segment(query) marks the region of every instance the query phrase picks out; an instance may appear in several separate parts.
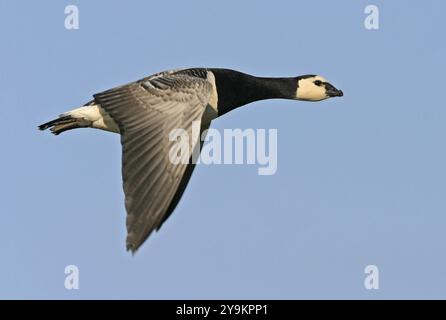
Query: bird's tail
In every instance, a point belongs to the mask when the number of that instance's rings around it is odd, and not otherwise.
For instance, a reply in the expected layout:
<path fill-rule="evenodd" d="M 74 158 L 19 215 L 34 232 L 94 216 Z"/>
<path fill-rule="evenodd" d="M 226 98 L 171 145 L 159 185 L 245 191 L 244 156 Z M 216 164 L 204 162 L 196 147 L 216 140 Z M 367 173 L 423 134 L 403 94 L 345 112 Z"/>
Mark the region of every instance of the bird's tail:
<path fill-rule="evenodd" d="M 49 129 L 53 134 L 57 135 L 65 131 L 78 128 L 87 127 L 91 126 L 92 122 L 87 120 L 83 118 L 76 118 L 70 115 L 63 114 L 58 118 L 38 126 L 39 130 L 44 130 Z"/>
<path fill-rule="evenodd" d="M 88 110 L 92 109 L 95 105 L 94 99 L 81 107 L 61 114 L 58 118 L 45 123 L 38 126 L 39 130 L 44 130 L 49 129 L 53 134 L 57 135 L 65 131 L 78 128 L 91 127 L 94 120 L 88 118 Z"/>

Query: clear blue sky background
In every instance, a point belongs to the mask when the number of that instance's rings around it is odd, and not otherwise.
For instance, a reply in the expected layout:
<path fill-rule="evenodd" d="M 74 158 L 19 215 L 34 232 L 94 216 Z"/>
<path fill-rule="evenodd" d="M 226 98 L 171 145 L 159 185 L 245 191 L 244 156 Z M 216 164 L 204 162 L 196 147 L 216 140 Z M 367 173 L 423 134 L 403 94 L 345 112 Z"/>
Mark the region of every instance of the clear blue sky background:
<path fill-rule="evenodd" d="M 0 298 L 275 298 L 446 298 L 446 160 L 445 59 L 444 22 L 445 2 L 436 1 L 293 1 L 100 1 L 0 1 L 0 92 L 1 146 Z M 168 222 L 142 246 L 135 257 L 125 251 L 125 214 L 121 181 L 121 147 L 118 135 L 92 130 L 78 130 L 57 137 L 37 131 L 37 125 L 89 100 L 92 94 L 165 69 L 192 66 L 227 67 L 262 76 L 295 76 L 308 73 L 320 73 L 345 92 L 344 98 L 315 103 L 276 100 L 259 102 L 230 113 L 212 123 L 215 128 L 278 128 L 278 170 L 275 176 L 258 176 L 255 165 L 198 166 L 180 203 Z M 370 291 L 363 288 L 365 265 L 376 264 L 380 271 L 380 290 Z M 72 32 L 64 29 L 64 7 L 69 4 L 79 5 L 80 29 Z M 380 8 L 380 30 L 372 31 L 364 29 L 364 8 L 371 3 Z M 80 268 L 80 289 L 69 291 L 64 288 L 64 268 L 71 263 Z"/>

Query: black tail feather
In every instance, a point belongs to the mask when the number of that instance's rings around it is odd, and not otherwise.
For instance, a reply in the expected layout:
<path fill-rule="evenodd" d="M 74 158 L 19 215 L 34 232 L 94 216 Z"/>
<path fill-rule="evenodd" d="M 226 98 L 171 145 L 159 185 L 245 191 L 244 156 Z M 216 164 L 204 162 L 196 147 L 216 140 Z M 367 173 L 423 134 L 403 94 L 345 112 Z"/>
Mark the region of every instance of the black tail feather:
<path fill-rule="evenodd" d="M 39 130 L 45 130 L 57 124 L 58 122 L 71 119 L 73 118 L 70 116 L 63 116 L 58 118 L 43 124 L 38 126 Z"/>
<path fill-rule="evenodd" d="M 69 115 L 65 116 L 62 116 L 58 118 L 38 126 L 38 130 L 45 130 L 49 128 L 53 134 L 57 135 L 65 131 L 77 128 L 86 127 L 91 126 L 91 121 L 86 120 L 81 118 L 75 118 Z"/>

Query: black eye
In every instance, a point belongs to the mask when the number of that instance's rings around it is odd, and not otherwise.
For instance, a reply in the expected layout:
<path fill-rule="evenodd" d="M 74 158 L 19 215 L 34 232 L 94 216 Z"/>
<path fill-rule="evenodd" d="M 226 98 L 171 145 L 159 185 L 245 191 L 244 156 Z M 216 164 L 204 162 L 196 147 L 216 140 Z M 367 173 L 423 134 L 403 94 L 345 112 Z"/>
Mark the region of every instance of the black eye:
<path fill-rule="evenodd" d="M 322 85 L 322 81 L 318 80 L 314 81 L 314 84 L 317 86 L 321 86 Z"/>

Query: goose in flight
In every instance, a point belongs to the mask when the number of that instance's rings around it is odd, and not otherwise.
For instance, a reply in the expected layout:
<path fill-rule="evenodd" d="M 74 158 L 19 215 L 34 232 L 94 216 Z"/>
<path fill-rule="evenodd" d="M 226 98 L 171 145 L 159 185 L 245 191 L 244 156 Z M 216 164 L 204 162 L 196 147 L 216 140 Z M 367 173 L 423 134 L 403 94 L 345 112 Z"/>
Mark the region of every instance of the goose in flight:
<path fill-rule="evenodd" d="M 324 78 L 316 75 L 304 75 L 296 77 L 269 78 L 258 77 L 232 70 L 212 68 L 190 68 L 161 72 L 134 82 L 92 95 L 93 99 L 82 107 L 63 113 L 56 119 L 40 125 L 39 130 L 49 129 L 56 135 L 68 130 L 87 127 L 100 129 L 121 134 L 122 154 L 122 175 L 125 198 L 127 237 L 127 249 L 134 253 L 155 229 L 158 230 L 175 208 L 185 189 L 194 168 L 194 163 L 171 163 L 168 154 L 175 141 L 170 141 L 169 134 L 172 130 L 180 128 L 190 133 L 193 121 L 200 121 L 200 131 L 208 130 L 211 120 L 236 108 L 255 101 L 274 98 L 310 101 L 319 101 L 333 97 L 343 97 L 342 91 L 337 89 Z M 191 147 L 195 147 L 198 141 L 194 141 Z"/>

